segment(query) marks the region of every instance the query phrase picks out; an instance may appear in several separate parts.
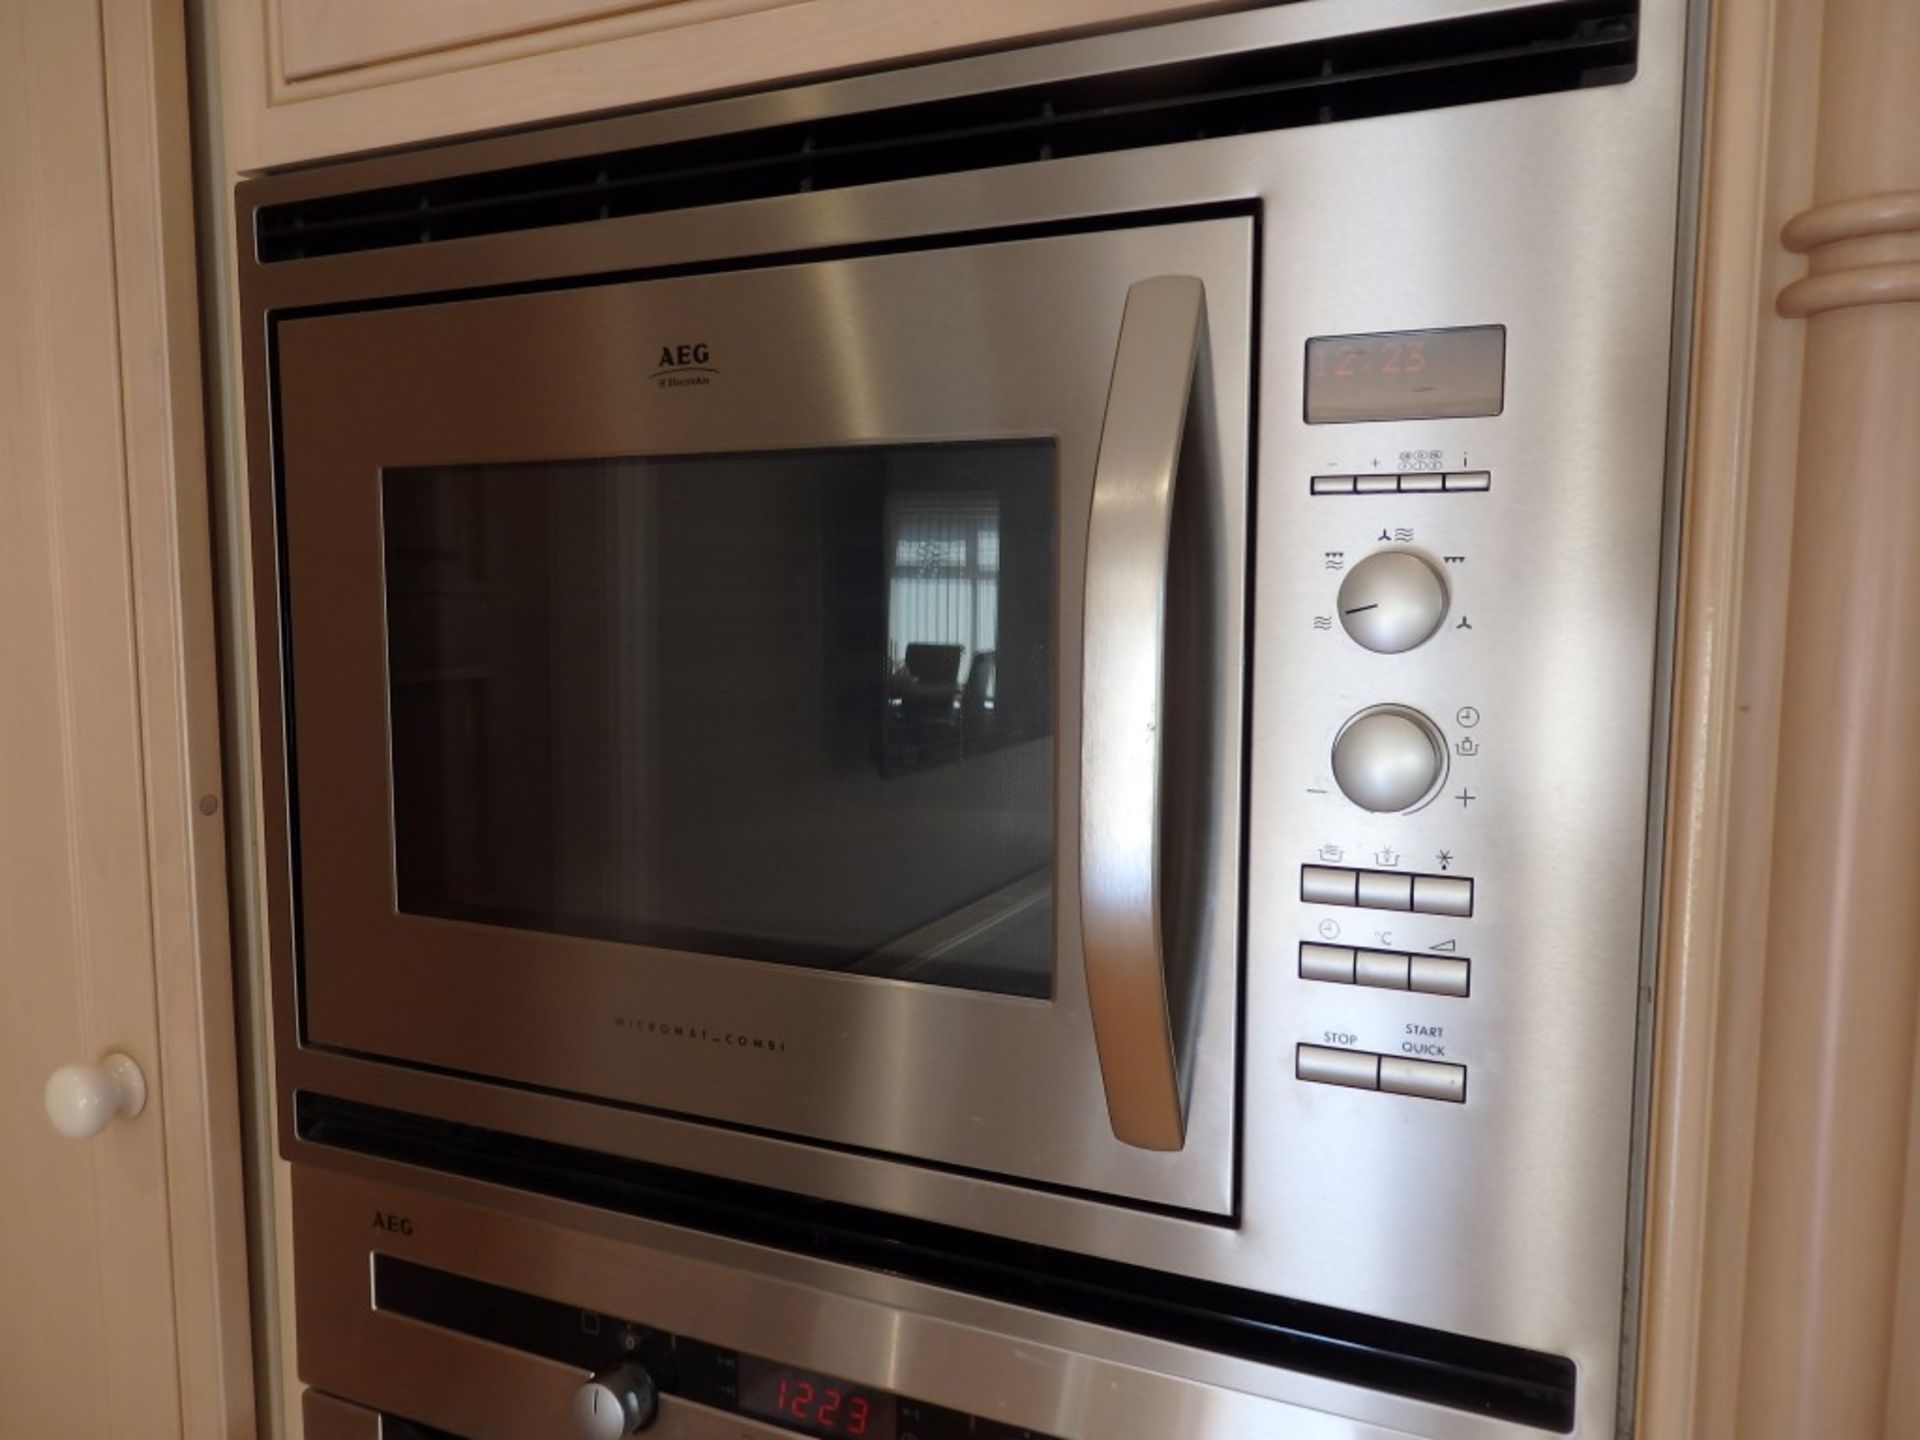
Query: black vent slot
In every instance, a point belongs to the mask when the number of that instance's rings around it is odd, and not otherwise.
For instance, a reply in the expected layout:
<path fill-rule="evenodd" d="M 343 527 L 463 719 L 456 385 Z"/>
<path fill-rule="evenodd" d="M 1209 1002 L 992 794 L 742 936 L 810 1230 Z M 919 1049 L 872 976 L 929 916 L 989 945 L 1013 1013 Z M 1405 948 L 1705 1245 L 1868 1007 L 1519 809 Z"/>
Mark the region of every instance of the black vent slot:
<path fill-rule="evenodd" d="M 1238 135 L 1555 92 L 1631 79 L 1636 57 L 1637 0 L 1572 0 L 1514 12 L 1454 20 L 704 138 L 261 207 L 256 216 L 257 255 L 265 263 L 388 248 Z"/>
<path fill-rule="evenodd" d="M 304 1092 L 295 1099 L 296 1133 L 310 1143 L 406 1163 L 807 1255 L 1540 1428 L 1571 1432 L 1575 1413 L 1576 1366 L 1563 1357 L 967 1231 L 911 1218 L 714 1178 L 539 1140 Z"/>

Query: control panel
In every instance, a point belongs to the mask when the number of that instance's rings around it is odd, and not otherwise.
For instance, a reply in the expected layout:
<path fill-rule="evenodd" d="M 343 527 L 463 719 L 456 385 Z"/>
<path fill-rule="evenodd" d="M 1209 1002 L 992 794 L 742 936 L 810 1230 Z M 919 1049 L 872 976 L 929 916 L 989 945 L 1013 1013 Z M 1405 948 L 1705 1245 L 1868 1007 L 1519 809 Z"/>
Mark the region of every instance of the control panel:
<path fill-rule="evenodd" d="M 1347 700 L 1318 770 L 1331 784 L 1302 785 L 1328 839 L 1299 865 L 1298 898 L 1307 932 L 1297 935 L 1297 978 L 1328 998 L 1311 1010 L 1334 1021 L 1295 1051 L 1295 1077 L 1306 1082 L 1464 1104 L 1467 1066 L 1449 1053 L 1462 1021 L 1393 1007 L 1388 997 L 1341 1006 L 1325 986 L 1471 1003 L 1474 961 L 1459 953 L 1462 936 L 1452 928 L 1422 932 L 1416 948 L 1397 938 L 1395 916 L 1469 922 L 1475 917 L 1476 883 L 1468 840 L 1480 751 L 1478 702 L 1456 704 L 1449 734 L 1429 696 L 1474 675 L 1490 658 L 1472 618 L 1479 601 L 1460 592 L 1471 543 L 1454 537 L 1496 535 L 1488 505 L 1455 506 L 1451 496 L 1488 497 L 1494 488 L 1488 450 L 1502 430 L 1483 424 L 1465 429 L 1449 422 L 1495 420 L 1508 410 L 1508 326 L 1488 323 L 1447 328 L 1316 335 L 1306 340 L 1302 414 L 1328 467 L 1306 477 L 1310 527 L 1325 535 L 1313 665 L 1323 689 Z M 1321 497 L 1367 497 L 1392 504 L 1322 507 Z M 1398 1034 L 1400 1054 L 1368 1048 Z M 1350 846 L 1372 864 L 1343 864 Z M 1433 857 L 1425 864 L 1411 858 L 1417 845 Z"/>
<path fill-rule="evenodd" d="M 1337 575 L 1331 616 L 1314 623 L 1358 665 L 1382 698 L 1348 713 L 1332 732 L 1326 763 L 1332 786 L 1313 789 L 1387 838 L 1373 848 L 1374 865 L 1302 862 L 1297 893 L 1309 916 L 1327 911 L 1360 911 L 1464 921 L 1475 917 L 1476 878 L 1455 871 L 1460 858 L 1446 845 L 1433 850 L 1437 871 L 1413 867 L 1394 835 L 1394 821 L 1421 816 L 1446 796 L 1455 763 L 1478 759 L 1477 708 L 1455 707 L 1456 739 L 1422 707 L 1399 697 L 1413 680 L 1430 684 L 1436 656 L 1426 648 L 1447 632 L 1457 601 L 1447 570 L 1464 557 L 1437 555 L 1415 543 L 1425 526 L 1389 524 L 1379 530 L 1375 546 L 1349 564 L 1346 551 L 1326 552 Z M 1333 985 L 1466 1002 L 1471 998 L 1473 961 L 1459 954 L 1459 936 L 1430 937 L 1420 951 L 1391 943 L 1394 931 L 1375 925 L 1361 931 L 1376 944 L 1342 944 L 1343 922 L 1329 915 L 1298 939 L 1298 979 L 1317 987 Z M 1406 1054 L 1368 1050 L 1361 1031 L 1335 1026 L 1295 1050 L 1295 1078 L 1304 1082 L 1465 1104 L 1467 1065 L 1448 1056 L 1447 1023 L 1402 1017 Z M 1390 494 L 1429 497 L 1452 490 L 1490 490 L 1490 471 L 1429 471 L 1311 478 L 1310 494 Z M 1346 858 L 1338 843 L 1322 847 L 1317 861 Z M 1471 636 L 1471 615 L 1462 606 L 1453 626 Z M 1476 798 L 1469 783 L 1454 797 L 1463 811 Z"/>
<path fill-rule="evenodd" d="M 568 1410 L 575 1440 L 624 1440 L 652 1429 L 666 1399 L 744 1421 L 740 1433 L 758 1436 L 772 1430 L 829 1440 L 1055 1440 L 1040 1432 L 1004 1423 L 615 1315 L 603 1314 L 383 1253 L 373 1255 L 374 1301 L 381 1311 L 586 1371 Z"/>

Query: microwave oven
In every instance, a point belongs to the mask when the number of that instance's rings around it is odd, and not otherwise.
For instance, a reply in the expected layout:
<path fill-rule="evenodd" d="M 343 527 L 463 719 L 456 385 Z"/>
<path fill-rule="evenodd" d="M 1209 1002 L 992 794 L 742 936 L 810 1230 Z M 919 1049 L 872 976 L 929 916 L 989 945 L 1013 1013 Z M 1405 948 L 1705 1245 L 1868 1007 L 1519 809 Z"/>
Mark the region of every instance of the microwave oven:
<path fill-rule="evenodd" d="M 1629 1391 L 1673 519 L 1690 14 L 1683 0 L 1313 0 L 271 176 L 239 187 L 257 669 L 281 1137 L 294 1168 L 300 1364 L 321 1427 L 511 1440 L 647 1421 L 674 1435 L 1453 1436 L 1613 1435 Z"/>

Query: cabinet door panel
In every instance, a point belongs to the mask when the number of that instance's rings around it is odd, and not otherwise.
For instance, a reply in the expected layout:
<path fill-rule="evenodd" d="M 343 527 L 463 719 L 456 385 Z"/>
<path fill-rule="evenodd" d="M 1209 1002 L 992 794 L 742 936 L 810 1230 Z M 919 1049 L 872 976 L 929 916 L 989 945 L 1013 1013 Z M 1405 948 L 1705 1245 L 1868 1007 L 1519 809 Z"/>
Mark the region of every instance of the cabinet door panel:
<path fill-rule="evenodd" d="M 917 62 L 939 56 L 1254 5 L 1261 0 L 875 0 L 371 0 L 209 0 L 206 23 L 222 55 L 221 106 L 227 166 L 241 173 L 783 83 L 837 72 Z"/>
<path fill-rule="evenodd" d="M 418 0 L 397 6 L 388 0 L 277 0 L 282 76 L 292 82 L 358 67 L 515 36 L 530 36 L 583 22 L 642 10 L 665 9 L 685 0 Z M 770 8 L 793 0 L 752 0 L 746 8 Z"/>

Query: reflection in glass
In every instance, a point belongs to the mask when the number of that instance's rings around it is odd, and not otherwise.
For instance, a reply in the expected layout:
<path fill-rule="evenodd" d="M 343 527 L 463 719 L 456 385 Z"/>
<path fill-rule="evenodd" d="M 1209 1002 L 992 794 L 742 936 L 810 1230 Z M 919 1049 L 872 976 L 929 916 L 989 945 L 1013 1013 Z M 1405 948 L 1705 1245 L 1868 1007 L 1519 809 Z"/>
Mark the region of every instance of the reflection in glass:
<path fill-rule="evenodd" d="M 1036 996 L 1052 991 L 1054 454 L 1047 441 L 388 471 L 383 481 L 396 868 L 400 910 L 418 914 Z"/>
<path fill-rule="evenodd" d="M 888 596 L 888 659 L 891 670 L 882 762 L 888 773 L 953 761 L 988 748 L 998 735 L 995 687 L 1000 515 L 997 494 L 986 492 L 919 493 L 904 491 L 888 495 L 887 525 L 890 580 Z"/>

